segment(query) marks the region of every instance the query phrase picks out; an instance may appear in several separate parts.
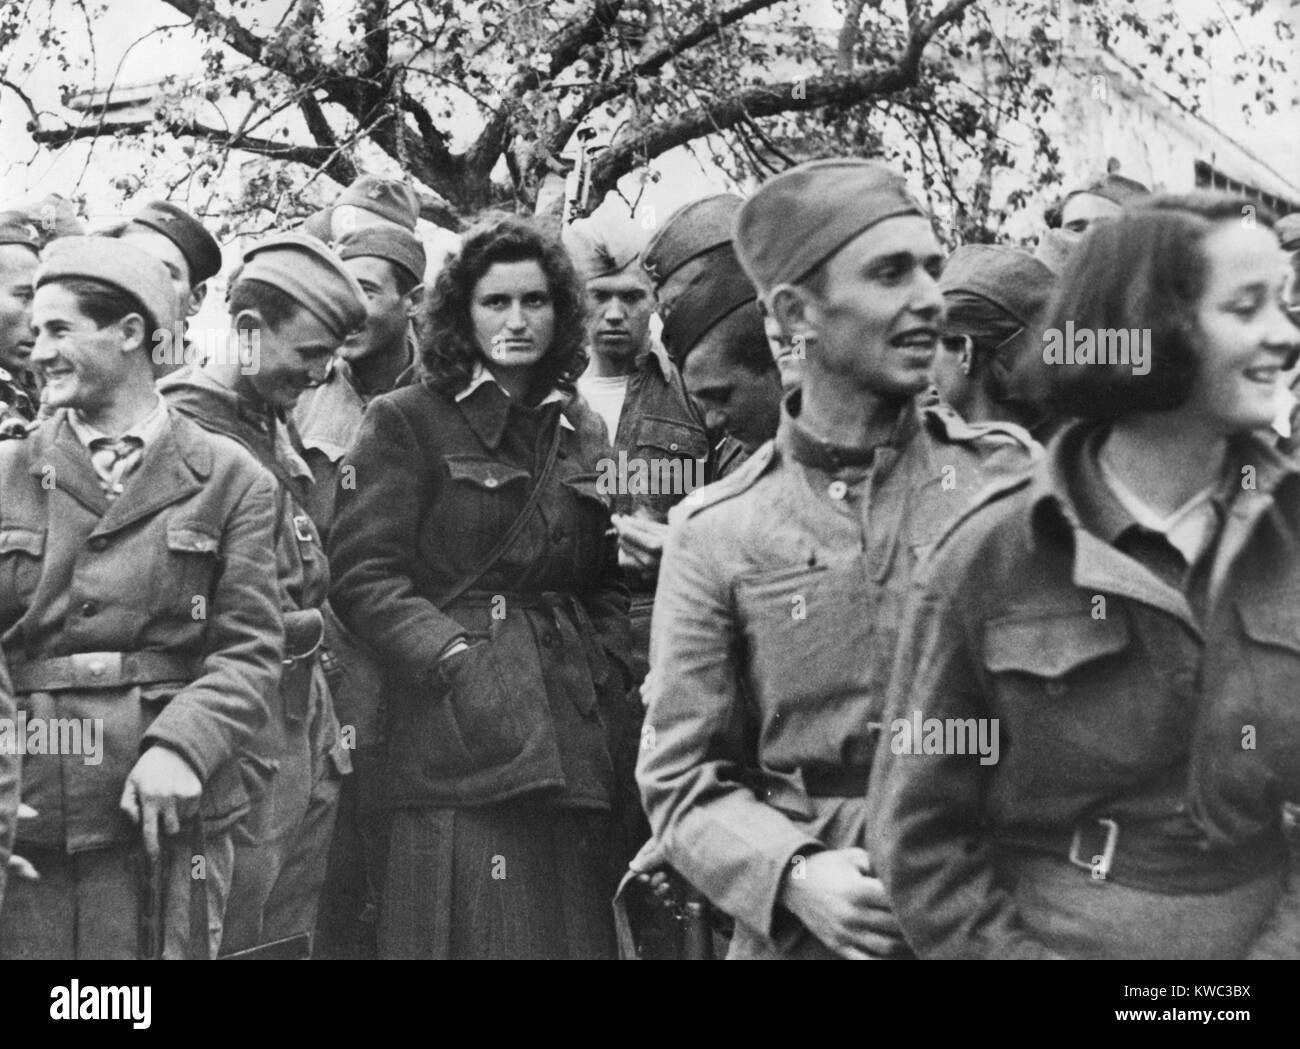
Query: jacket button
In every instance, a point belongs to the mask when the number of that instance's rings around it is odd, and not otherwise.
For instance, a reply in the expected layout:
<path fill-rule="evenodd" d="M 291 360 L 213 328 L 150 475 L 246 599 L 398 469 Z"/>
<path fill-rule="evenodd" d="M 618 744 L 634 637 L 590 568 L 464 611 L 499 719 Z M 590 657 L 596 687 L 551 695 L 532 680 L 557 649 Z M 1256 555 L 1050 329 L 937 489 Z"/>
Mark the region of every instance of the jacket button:
<path fill-rule="evenodd" d="M 847 493 L 847 484 L 841 480 L 834 480 L 828 487 L 828 494 L 831 499 L 838 501 L 844 499 Z"/>
<path fill-rule="evenodd" d="M 81 604 L 79 611 L 82 616 L 88 617 L 94 615 L 97 610 L 96 602 L 88 601 Z"/>
<path fill-rule="evenodd" d="M 487 477 L 484 482 L 485 487 L 492 489 L 496 488 L 500 482 L 494 477 Z"/>
<path fill-rule="evenodd" d="M 97 678 L 102 677 L 106 670 L 106 665 L 101 661 L 96 661 L 91 663 L 90 663 L 88 668 L 91 675 Z"/>
<path fill-rule="evenodd" d="M 674 452 L 678 451 L 680 447 L 678 443 L 674 442 L 670 442 L 669 447 L 670 451 Z"/>

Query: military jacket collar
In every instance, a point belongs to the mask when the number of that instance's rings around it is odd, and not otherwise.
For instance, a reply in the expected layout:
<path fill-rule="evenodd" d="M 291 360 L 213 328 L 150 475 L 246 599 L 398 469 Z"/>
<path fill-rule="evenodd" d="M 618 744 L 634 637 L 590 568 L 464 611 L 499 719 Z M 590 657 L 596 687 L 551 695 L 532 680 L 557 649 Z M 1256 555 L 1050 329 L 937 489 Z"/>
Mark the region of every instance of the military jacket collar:
<path fill-rule="evenodd" d="M 28 440 L 32 442 L 29 472 L 41 478 L 52 477 L 54 485 L 101 518 L 92 535 L 109 534 L 198 491 L 212 470 L 212 455 L 200 432 L 169 406 L 169 424 L 145 450 L 139 466 L 132 472 L 121 494 L 111 505 L 103 492 L 86 448 L 70 426 L 67 409 L 59 409 L 51 419 L 34 430 Z"/>

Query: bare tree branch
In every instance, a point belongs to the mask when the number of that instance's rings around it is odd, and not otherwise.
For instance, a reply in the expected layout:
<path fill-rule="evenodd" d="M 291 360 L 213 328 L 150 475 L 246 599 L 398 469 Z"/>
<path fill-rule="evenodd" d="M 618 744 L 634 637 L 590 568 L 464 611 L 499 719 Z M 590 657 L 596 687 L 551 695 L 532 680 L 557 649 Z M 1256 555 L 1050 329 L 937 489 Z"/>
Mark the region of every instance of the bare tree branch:
<path fill-rule="evenodd" d="M 896 63 L 883 69 L 754 87 L 734 93 L 715 106 L 704 106 L 655 124 L 605 151 L 591 166 L 592 193 L 598 199 L 616 184 L 619 178 L 654 157 L 695 138 L 732 128 L 744 119 L 830 106 L 844 108 L 878 96 L 899 92 L 916 84 L 924 48 L 935 33 L 973 4 L 976 0 L 951 0 L 938 14 L 916 26 Z"/>

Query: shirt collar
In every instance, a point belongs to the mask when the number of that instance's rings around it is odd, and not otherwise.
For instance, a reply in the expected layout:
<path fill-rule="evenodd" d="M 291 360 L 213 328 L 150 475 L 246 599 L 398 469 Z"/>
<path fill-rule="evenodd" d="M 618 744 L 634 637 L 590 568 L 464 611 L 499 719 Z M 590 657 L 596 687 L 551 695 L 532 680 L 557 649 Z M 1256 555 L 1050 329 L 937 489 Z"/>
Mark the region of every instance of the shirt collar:
<path fill-rule="evenodd" d="M 454 396 L 454 402 L 459 403 L 466 400 L 484 385 L 490 384 L 509 400 L 509 396 L 486 367 L 478 363 L 467 386 Z M 537 407 L 557 402 L 567 407 L 569 398 L 557 388 L 552 390 L 538 403 Z M 560 425 L 571 431 L 576 430 L 574 425 L 561 409 Z"/>
<path fill-rule="evenodd" d="M 152 410 L 126 431 L 115 438 L 97 429 L 84 421 L 79 412 L 75 410 L 68 412 L 69 424 L 79 441 L 89 449 L 94 441 L 103 440 L 116 440 L 131 438 L 138 440 L 143 448 L 148 448 L 162 433 L 168 425 L 167 405 L 160 394 L 156 394 L 156 400 Z"/>
<path fill-rule="evenodd" d="M 1089 531 L 1111 545 L 1126 529 L 1139 523 L 1131 511 L 1127 510 L 1103 479 L 1094 454 L 1107 429 L 1081 419 L 1066 426 L 1052 440 L 1032 473 L 1029 487 L 1030 503 L 1036 522 L 1046 510 L 1073 527 Z M 1248 466 L 1254 483 L 1252 493 L 1270 497 L 1285 483 L 1293 483 L 1300 475 L 1300 469 L 1259 435 L 1252 433 L 1230 437 L 1221 481 L 1211 497 L 1225 510 L 1244 489 L 1241 481 Z"/>

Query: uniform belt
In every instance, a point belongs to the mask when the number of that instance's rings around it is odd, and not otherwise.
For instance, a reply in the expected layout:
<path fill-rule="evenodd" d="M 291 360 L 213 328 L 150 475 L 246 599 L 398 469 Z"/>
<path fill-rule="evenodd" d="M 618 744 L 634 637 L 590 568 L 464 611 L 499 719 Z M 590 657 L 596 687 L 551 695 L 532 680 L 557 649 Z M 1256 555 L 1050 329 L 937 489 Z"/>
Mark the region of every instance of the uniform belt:
<path fill-rule="evenodd" d="M 1194 840 L 1162 833 L 1158 826 L 1103 817 L 1081 819 L 1072 829 L 1056 828 L 1025 834 L 1009 834 L 999 838 L 999 843 L 1009 848 L 1044 853 L 1060 858 L 1090 874 L 1094 881 L 1115 880 L 1119 883 L 1158 892 L 1190 894 L 1221 891 L 1232 888 L 1281 865 L 1286 860 L 1285 842 L 1281 835 L 1264 835 L 1231 850 L 1210 850 Z"/>
<path fill-rule="evenodd" d="M 167 653 L 143 651 L 139 652 L 92 652 L 33 660 L 9 660 L 9 668 L 15 691 L 21 693 L 89 688 L 104 688 L 169 681 L 188 681 L 197 676 L 196 661 Z"/>

